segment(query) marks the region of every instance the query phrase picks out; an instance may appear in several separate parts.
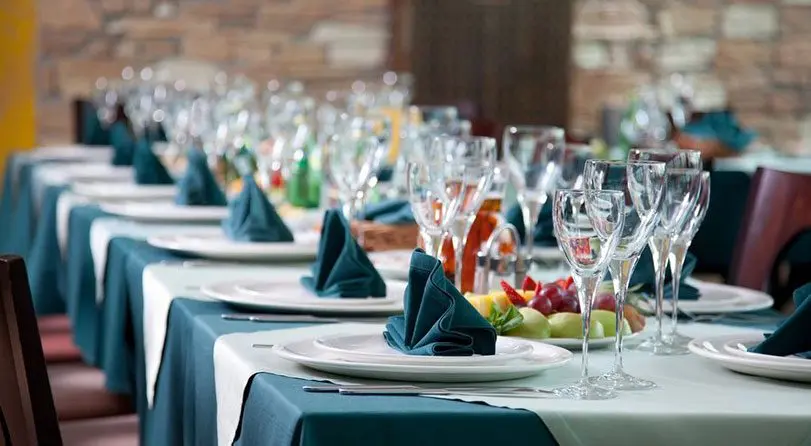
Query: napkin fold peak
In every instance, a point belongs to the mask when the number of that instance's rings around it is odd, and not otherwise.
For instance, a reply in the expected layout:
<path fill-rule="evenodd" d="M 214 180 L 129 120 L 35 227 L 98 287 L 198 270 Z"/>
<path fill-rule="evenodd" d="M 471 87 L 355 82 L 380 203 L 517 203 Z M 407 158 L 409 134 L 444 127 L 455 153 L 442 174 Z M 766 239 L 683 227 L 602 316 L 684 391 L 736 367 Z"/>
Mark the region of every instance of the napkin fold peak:
<path fill-rule="evenodd" d="M 205 153 L 195 149 L 190 152 L 188 158 L 188 164 L 185 172 L 178 185 L 178 192 L 175 198 L 175 202 L 180 205 L 195 206 L 224 206 L 228 203 L 226 197 L 210 170 L 208 164 Z"/>
<path fill-rule="evenodd" d="M 360 298 L 375 297 L 385 297 L 387 293 L 385 282 L 361 247 L 357 243 L 352 234 L 348 223 L 339 210 L 333 209 L 326 212 L 324 217 L 316 262 L 311 266 L 312 276 L 306 276 L 301 278 L 302 285 L 320 297 Z"/>
<path fill-rule="evenodd" d="M 229 238 L 236 241 L 253 242 L 294 242 L 294 236 L 257 184 L 252 176 L 244 176 L 243 181 L 243 188 L 239 195 L 229 203 L 229 215 L 222 223 L 223 230 Z"/>
<path fill-rule="evenodd" d="M 384 336 L 389 346 L 410 355 L 449 356 L 495 355 L 496 331 L 462 295 L 445 276 L 441 262 L 417 248 L 412 254 L 409 273 L 409 279 L 404 298 L 404 314 L 389 318 Z"/>

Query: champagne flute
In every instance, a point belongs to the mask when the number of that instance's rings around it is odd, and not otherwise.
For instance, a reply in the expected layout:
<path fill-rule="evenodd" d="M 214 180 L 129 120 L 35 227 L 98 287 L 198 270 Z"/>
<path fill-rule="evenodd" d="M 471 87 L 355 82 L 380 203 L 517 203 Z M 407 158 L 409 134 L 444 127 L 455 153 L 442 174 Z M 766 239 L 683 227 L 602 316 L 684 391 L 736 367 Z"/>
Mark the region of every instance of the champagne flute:
<path fill-rule="evenodd" d="M 641 254 L 657 223 L 657 215 L 662 196 L 666 167 L 665 162 L 649 161 L 633 161 L 627 162 L 595 160 L 587 160 L 585 168 L 584 176 L 586 190 L 613 190 L 622 192 L 625 197 L 623 209 L 625 216 L 624 223 L 618 246 L 611 257 L 609 268 L 614 286 L 615 297 L 616 331 L 614 363 L 613 370 L 597 378 L 597 382 L 601 385 L 619 390 L 641 390 L 655 388 L 654 382 L 632 376 L 624 372 L 622 358 L 624 314 L 623 310 L 630 279 Z"/>
<path fill-rule="evenodd" d="M 351 125 L 332 136 L 326 147 L 327 172 L 332 183 L 336 185 L 345 218 L 350 222 L 355 217 L 363 201 L 372 178 L 378 171 L 381 164 L 387 153 L 387 146 L 383 145 L 378 138 L 356 131 L 356 125 Z M 357 117 L 353 120 L 363 120 Z"/>
<path fill-rule="evenodd" d="M 406 173 L 406 185 L 413 214 L 420 227 L 421 234 L 425 242 L 427 252 L 436 258 L 440 258 L 444 236 L 450 229 L 459 211 L 463 195 L 459 193 L 455 166 L 446 162 L 443 154 L 433 150 L 428 153 L 412 154 L 412 160 L 408 162 Z"/>
<path fill-rule="evenodd" d="M 546 202 L 551 191 L 556 188 L 560 174 L 559 169 L 564 153 L 565 141 L 564 130 L 558 127 L 540 126 L 507 126 L 504 135 L 504 151 L 517 193 L 517 199 L 521 209 L 527 236 L 525 244 L 526 257 L 532 259 L 534 240 L 533 236 L 536 222 L 542 207 Z"/>
<path fill-rule="evenodd" d="M 448 165 L 449 178 L 453 193 L 460 196 L 459 210 L 452 224 L 450 234 L 454 251 L 455 269 L 455 284 L 458 290 L 462 290 L 462 279 L 463 257 L 466 240 L 478 212 L 490 187 L 494 173 L 494 166 L 496 155 L 496 142 L 494 138 L 480 137 L 459 138 L 448 136 L 437 137 L 434 150 L 440 150 L 444 155 L 445 161 Z"/>
<path fill-rule="evenodd" d="M 656 279 L 656 307 L 657 329 L 653 337 L 635 347 L 640 350 L 649 351 L 657 355 L 687 354 L 686 348 L 672 346 L 665 342 L 662 335 L 663 327 L 665 273 L 672 240 L 678 236 L 684 221 L 696 204 L 701 164 L 700 152 L 687 150 L 649 149 L 634 149 L 629 152 L 629 161 L 642 160 L 655 160 L 667 162 L 664 189 L 660 206 L 659 222 L 648 244 L 652 254 Z"/>
<path fill-rule="evenodd" d="M 710 172 L 702 172 L 700 176 L 698 198 L 692 213 L 688 215 L 679 236 L 673 240 L 669 256 L 669 262 L 673 279 L 672 285 L 673 289 L 672 310 L 671 316 L 672 320 L 671 332 L 664 340 L 673 346 L 685 348 L 692 338 L 678 333 L 678 297 L 683 265 L 689 248 L 704 219 L 710 200 Z"/>
<path fill-rule="evenodd" d="M 553 204 L 553 218 L 555 233 L 560 248 L 570 266 L 580 303 L 582 322 L 582 356 L 580 381 L 575 384 L 554 390 L 556 394 L 563 397 L 587 400 L 615 398 L 616 394 L 613 390 L 595 385 L 589 380 L 588 367 L 588 340 L 590 332 L 592 302 L 611 258 L 620 241 L 625 217 L 625 194 L 619 191 L 597 190 L 557 190 Z"/>

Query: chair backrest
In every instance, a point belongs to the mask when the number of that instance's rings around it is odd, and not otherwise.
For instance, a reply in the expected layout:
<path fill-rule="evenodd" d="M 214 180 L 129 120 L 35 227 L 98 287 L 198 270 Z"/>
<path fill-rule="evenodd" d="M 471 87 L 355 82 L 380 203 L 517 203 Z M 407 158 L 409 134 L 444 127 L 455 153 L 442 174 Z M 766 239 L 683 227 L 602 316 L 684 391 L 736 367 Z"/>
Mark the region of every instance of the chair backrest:
<path fill-rule="evenodd" d="M 728 283 L 753 289 L 764 290 L 778 256 L 788 243 L 806 230 L 811 230 L 811 176 L 802 174 L 784 172 L 759 167 L 753 178 L 741 228 L 734 251 Z"/>
<path fill-rule="evenodd" d="M 35 314 L 32 303 L 25 265 L 22 259 L 16 256 L 0 256 L 0 359 L 0 406 L 8 436 L 6 443 L 14 446 L 41 445 L 61 445 L 60 431 L 49 382 Z"/>

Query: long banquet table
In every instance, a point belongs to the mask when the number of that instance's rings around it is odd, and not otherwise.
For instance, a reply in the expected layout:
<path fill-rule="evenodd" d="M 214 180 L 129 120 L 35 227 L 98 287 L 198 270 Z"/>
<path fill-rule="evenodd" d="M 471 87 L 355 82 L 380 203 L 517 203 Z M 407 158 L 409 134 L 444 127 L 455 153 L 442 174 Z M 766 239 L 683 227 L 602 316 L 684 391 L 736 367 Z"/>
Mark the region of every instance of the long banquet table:
<path fill-rule="evenodd" d="M 129 232 L 124 221 L 119 232 L 112 231 L 101 271 L 96 264 L 100 256 L 90 248 L 93 224 L 116 225 L 115 219 L 101 211 L 96 204 L 70 199 L 69 184 L 34 185 L 37 162 L 9 162 L 0 210 L 3 224 L 2 250 L 26 256 L 37 309 L 41 313 L 66 311 L 73 323 L 75 340 L 86 362 L 103 370 L 109 391 L 134 395 L 141 421 L 142 445 L 215 445 L 222 436 L 218 429 L 217 372 L 214 359 L 216 345 L 235 333 L 280 332 L 315 324 L 259 323 L 223 320 L 220 315 L 239 311 L 204 297 L 198 287 L 236 277 L 263 278 L 291 268 L 302 272 L 304 265 L 258 265 L 238 267 L 183 263 L 187 259 L 153 247 L 144 241 L 148 235 L 161 232 L 161 225 L 145 225 Z M 425 445 L 472 444 L 579 444 L 602 433 L 567 431 L 554 416 L 554 401 L 545 415 L 490 405 L 422 397 L 353 397 L 305 393 L 300 387 L 310 381 L 268 373 L 254 373 L 245 388 L 235 436 L 237 445 L 324 445 L 347 444 Z M 674 444 L 673 432 L 662 427 L 659 437 L 655 428 L 676 424 L 693 427 L 696 440 L 734 438 L 738 444 L 758 444 L 760 424 L 720 413 L 710 420 L 744 426 L 736 435 L 725 437 L 712 433 L 713 426 L 684 413 L 662 421 L 638 415 L 650 428 L 643 431 L 652 444 Z M 643 366 L 658 359 L 638 353 L 628 353 L 629 372 L 644 374 Z M 790 384 L 752 382 L 761 394 L 809 387 Z M 746 378 L 704 365 L 694 371 L 733 381 Z M 555 379 L 574 379 L 578 370 L 575 361 L 557 374 Z M 608 365 L 612 353 L 605 351 L 593 354 L 598 365 Z M 791 432 L 796 437 L 811 441 L 811 423 L 807 431 Z M 664 385 L 689 385 L 687 377 Z M 635 432 L 620 433 L 620 438 L 635 439 Z M 60 200 L 68 215 L 59 217 Z M 695 323 L 690 329 L 705 330 Z M 779 420 L 767 420 L 780 427 Z M 622 397 L 613 404 L 622 404 Z"/>

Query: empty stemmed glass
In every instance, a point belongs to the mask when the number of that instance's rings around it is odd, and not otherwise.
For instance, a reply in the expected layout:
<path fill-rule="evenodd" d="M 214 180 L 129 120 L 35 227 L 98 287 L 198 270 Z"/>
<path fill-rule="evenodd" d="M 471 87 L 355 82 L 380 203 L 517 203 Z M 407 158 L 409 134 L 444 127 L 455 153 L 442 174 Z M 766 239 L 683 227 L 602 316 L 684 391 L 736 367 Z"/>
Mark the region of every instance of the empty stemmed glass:
<path fill-rule="evenodd" d="M 557 184 L 560 189 L 583 189 L 584 171 L 587 160 L 595 157 L 594 149 L 590 146 L 585 144 L 567 143 L 562 158 L 560 165 L 560 175 Z"/>
<path fill-rule="evenodd" d="M 665 337 L 665 341 L 672 346 L 685 348 L 692 339 L 679 333 L 677 328 L 678 316 L 678 298 L 683 264 L 692 241 L 699 229 L 707 211 L 710 199 L 710 172 L 702 172 L 700 176 L 698 197 L 694 208 L 687 218 L 677 237 L 672 242 L 669 257 L 669 263 L 673 280 L 673 296 L 671 304 L 672 325 L 670 334 Z"/>
<path fill-rule="evenodd" d="M 663 339 L 664 287 L 666 269 L 672 241 L 679 236 L 685 220 L 696 204 L 701 165 L 700 152 L 687 150 L 649 149 L 634 149 L 629 152 L 629 161 L 647 160 L 656 161 L 663 161 L 667 163 L 662 199 L 660 204 L 658 224 L 648 244 L 651 251 L 654 265 L 656 288 L 656 310 L 657 328 L 654 336 L 636 346 L 636 349 L 652 352 L 657 355 L 687 354 L 687 348 L 672 346 Z"/>
<path fill-rule="evenodd" d="M 582 321 L 582 352 L 581 375 L 579 382 L 569 386 L 555 390 L 556 394 L 563 397 L 588 400 L 613 398 L 617 395 L 613 390 L 596 385 L 589 380 L 588 371 L 588 340 L 590 332 L 592 302 L 611 258 L 619 242 L 625 218 L 625 194 L 619 191 L 597 190 L 557 190 L 553 204 L 553 218 L 555 234 L 560 248 L 570 266 L 580 304 Z"/>
<path fill-rule="evenodd" d="M 664 162 L 648 161 L 634 161 L 626 162 L 595 160 L 587 160 L 583 177 L 585 178 L 585 190 L 612 190 L 622 192 L 625 198 L 623 206 L 625 217 L 619 243 L 610 260 L 609 265 L 615 293 L 616 330 L 614 369 L 596 379 L 598 384 L 619 390 L 641 390 L 656 387 L 653 382 L 635 377 L 624 372 L 622 360 L 623 334 L 623 309 L 631 277 L 641 254 L 657 223 L 657 215 L 662 195 L 666 166 Z"/>
<path fill-rule="evenodd" d="M 451 187 L 451 193 L 460 196 L 459 209 L 451 227 L 450 235 L 454 250 L 455 268 L 455 284 L 458 289 L 462 290 L 462 273 L 464 249 L 468 234 L 479 210 L 488 192 L 493 178 L 496 155 L 496 142 L 494 138 L 480 137 L 468 137 L 460 138 L 448 136 L 441 136 L 435 139 L 433 151 L 443 154 L 447 165 L 445 169 L 448 175 L 446 179 Z"/>
<path fill-rule="evenodd" d="M 444 237 L 450 229 L 458 214 L 463 197 L 459 192 L 458 173 L 458 168 L 451 163 L 446 161 L 446 156 L 441 151 L 432 150 L 428 152 L 418 152 L 412 153 L 406 169 L 406 187 L 408 191 L 409 200 L 415 219 L 419 225 L 428 253 L 436 258 L 440 258 Z M 437 143 L 436 138 L 431 147 L 436 147 Z"/>
<path fill-rule="evenodd" d="M 539 214 L 549 195 L 556 187 L 560 174 L 559 170 L 564 151 L 565 138 L 563 129 L 557 127 L 541 126 L 508 126 L 505 130 L 503 142 L 505 155 L 517 194 L 517 199 L 521 209 L 527 236 L 525 246 L 527 259 L 532 257 L 534 241 L 533 234 Z"/>
<path fill-rule="evenodd" d="M 332 183 L 336 186 L 344 215 L 348 221 L 352 221 L 362 206 L 372 177 L 376 175 L 382 162 L 386 155 L 388 147 L 382 144 L 378 138 L 356 130 L 360 123 L 348 126 L 331 137 L 326 147 L 327 172 Z M 354 118 L 354 120 L 362 120 L 362 118 Z"/>

